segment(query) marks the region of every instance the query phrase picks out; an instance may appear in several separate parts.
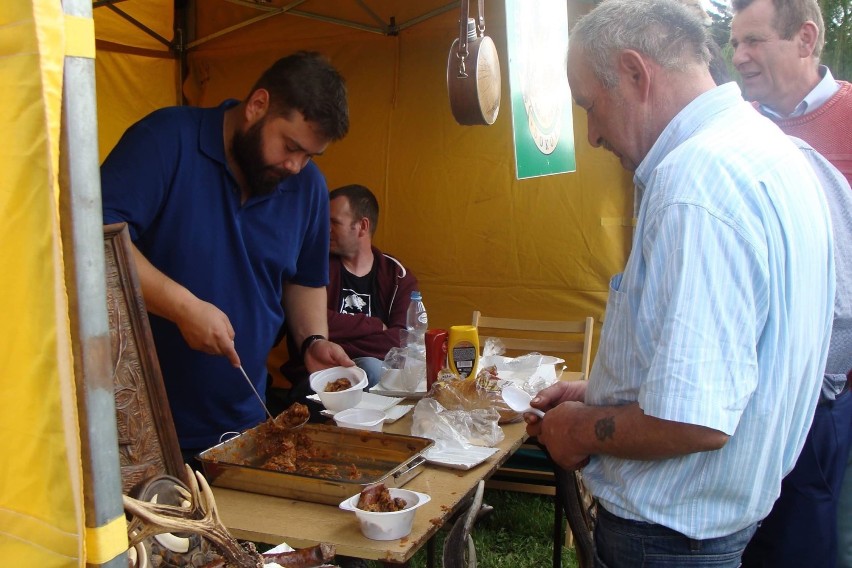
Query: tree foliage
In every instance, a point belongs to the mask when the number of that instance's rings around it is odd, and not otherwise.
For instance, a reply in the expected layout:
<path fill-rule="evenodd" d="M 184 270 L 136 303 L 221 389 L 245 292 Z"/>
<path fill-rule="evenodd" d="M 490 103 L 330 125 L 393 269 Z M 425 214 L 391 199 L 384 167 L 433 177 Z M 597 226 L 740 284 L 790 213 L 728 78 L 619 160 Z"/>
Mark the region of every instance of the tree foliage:
<path fill-rule="evenodd" d="M 721 0 L 709 0 L 710 8 L 708 11 L 711 19 L 710 31 L 712 36 L 719 46 L 725 47 L 729 42 L 732 16 L 732 12 L 729 1 Z"/>
<path fill-rule="evenodd" d="M 819 0 L 825 24 L 825 47 L 820 60 L 829 67 L 836 79 L 852 80 L 852 3 L 852 0 Z"/>

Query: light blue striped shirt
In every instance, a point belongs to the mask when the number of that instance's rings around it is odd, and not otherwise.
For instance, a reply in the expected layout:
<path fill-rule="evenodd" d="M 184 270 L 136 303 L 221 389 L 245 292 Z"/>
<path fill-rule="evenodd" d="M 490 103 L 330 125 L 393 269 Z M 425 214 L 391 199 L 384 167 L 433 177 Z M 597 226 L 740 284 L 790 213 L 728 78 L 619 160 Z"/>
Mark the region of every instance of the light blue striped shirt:
<path fill-rule="evenodd" d="M 636 171 L 634 181 L 641 196 L 633 247 L 624 272 L 612 279 L 601 341 L 586 394 L 587 405 L 619 405 L 637 401 L 645 413 L 656 418 L 711 427 L 732 436 L 722 449 L 663 460 L 641 461 L 594 455 L 583 474 L 590 488 L 608 510 L 621 517 L 661 524 L 698 540 L 729 535 L 765 517 L 780 491 L 781 478 L 793 467 L 812 420 L 828 346 L 834 299 L 834 270 L 830 216 L 818 180 L 799 150 L 772 122 L 745 103 L 733 81 L 700 95 L 670 122 Z"/>

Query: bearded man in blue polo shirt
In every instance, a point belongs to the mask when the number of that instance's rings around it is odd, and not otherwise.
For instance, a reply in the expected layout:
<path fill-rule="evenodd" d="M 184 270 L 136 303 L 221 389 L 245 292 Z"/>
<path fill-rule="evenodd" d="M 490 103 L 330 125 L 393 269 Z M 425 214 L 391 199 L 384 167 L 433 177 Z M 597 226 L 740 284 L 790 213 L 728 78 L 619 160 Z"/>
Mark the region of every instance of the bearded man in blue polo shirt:
<path fill-rule="evenodd" d="M 259 393 L 265 392 L 267 356 L 283 323 L 301 348 L 309 370 L 353 363 L 339 346 L 327 341 L 326 286 L 328 278 L 329 226 L 328 190 L 323 176 L 311 160 L 348 132 L 348 108 L 344 81 L 331 64 L 317 53 L 299 52 L 278 60 L 261 76 L 244 101 L 229 100 L 214 108 L 173 107 L 156 111 L 129 128 L 101 167 L 104 223 L 126 222 L 133 242 L 137 269 L 180 445 L 185 459 L 218 442 L 224 432 L 244 430 L 264 420 L 265 413 L 236 367 L 242 365 Z"/>
<path fill-rule="evenodd" d="M 835 274 L 830 213 L 820 182 L 803 151 L 767 118 L 753 111 L 733 81 L 717 87 L 709 73 L 706 29 L 681 4 L 668 0 L 604 0 L 571 31 L 568 58 L 568 80 L 575 102 L 587 112 L 589 144 L 611 150 L 634 175 L 638 210 L 632 249 L 623 273 L 612 278 L 599 348 L 589 380 L 558 384 L 540 393 L 531 404 L 546 411 L 543 420 L 527 415 L 529 434 L 538 436 L 556 462 L 568 470 L 585 466 L 583 477 L 599 503 L 595 537 L 598 565 L 616 567 L 737 567 L 747 542 L 778 496 L 783 476 L 791 470 L 806 438 L 821 387 L 834 311 Z"/>

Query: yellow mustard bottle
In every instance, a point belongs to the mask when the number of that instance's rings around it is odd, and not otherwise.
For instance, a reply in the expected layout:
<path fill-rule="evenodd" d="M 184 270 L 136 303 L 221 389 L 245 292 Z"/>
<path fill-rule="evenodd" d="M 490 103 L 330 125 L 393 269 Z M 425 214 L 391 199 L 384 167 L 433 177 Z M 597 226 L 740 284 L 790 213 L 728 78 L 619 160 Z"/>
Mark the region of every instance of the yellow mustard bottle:
<path fill-rule="evenodd" d="M 450 326 L 448 337 L 448 347 L 447 354 L 450 370 L 462 379 L 475 375 L 477 369 L 479 357 L 479 340 L 477 327 L 470 325 Z"/>

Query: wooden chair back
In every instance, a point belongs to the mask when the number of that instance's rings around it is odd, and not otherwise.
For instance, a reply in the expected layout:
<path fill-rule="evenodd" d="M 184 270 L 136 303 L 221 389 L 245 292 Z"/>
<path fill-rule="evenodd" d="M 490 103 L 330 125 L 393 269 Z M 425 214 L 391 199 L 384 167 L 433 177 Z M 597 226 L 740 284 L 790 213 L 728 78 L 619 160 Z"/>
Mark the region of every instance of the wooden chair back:
<path fill-rule="evenodd" d="M 499 338 L 505 347 L 508 355 L 536 352 L 547 355 L 560 356 L 579 353 L 581 357 L 580 371 L 584 378 L 588 378 L 590 366 L 592 341 L 594 326 L 594 318 L 590 317 L 576 321 L 567 321 L 520 319 L 486 316 L 478 310 L 473 312 L 472 324 L 478 328 L 480 333 L 480 346 L 490 337 Z"/>

